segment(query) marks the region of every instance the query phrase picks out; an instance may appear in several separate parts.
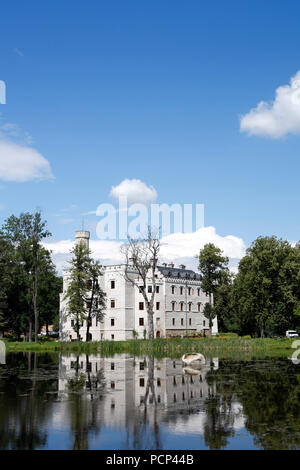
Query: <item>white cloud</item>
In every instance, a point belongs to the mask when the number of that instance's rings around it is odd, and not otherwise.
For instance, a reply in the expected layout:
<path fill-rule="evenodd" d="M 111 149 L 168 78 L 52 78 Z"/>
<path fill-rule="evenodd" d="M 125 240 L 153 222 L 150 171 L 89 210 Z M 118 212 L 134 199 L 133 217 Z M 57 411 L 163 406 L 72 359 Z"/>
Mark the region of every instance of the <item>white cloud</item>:
<path fill-rule="evenodd" d="M 290 79 L 290 84 L 278 87 L 275 93 L 275 100 L 270 103 L 262 101 L 256 107 L 252 109 L 240 119 L 240 132 L 246 132 L 250 135 L 264 136 L 272 138 L 279 138 L 289 134 L 300 134 L 300 70 L 296 75 Z"/>
<path fill-rule="evenodd" d="M 185 264 L 188 268 L 197 269 L 198 263 L 195 256 L 199 254 L 200 249 L 207 243 L 211 242 L 223 250 L 224 254 L 230 258 L 230 265 L 236 266 L 237 262 L 245 253 L 245 244 L 241 238 L 231 235 L 223 237 L 217 234 L 215 227 L 204 227 L 192 233 L 175 233 L 162 238 L 161 243 L 161 260 L 167 262 L 174 262 L 177 267 L 180 263 Z M 94 257 L 99 260 L 104 264 L 115 264 L 123 262 L 120 250 L 122 242 L 109 240 L 90 240 L 90 248 Z M 64 240 L 56 242 L 48 242 L 44 244 L 46 248 L 53 252 L 53 259 L 60 271 L 69 257 L 70 249 L 73 247 L 74 241 L 70 240 Z"/>
<path fill-rule="evenodd" d="M 245 247 L 243 240 L 241 238 L 231 235 L 223 237 L 217 234 L 215 228 L 210 226 L 201 228 L 194 232 L 190 233 L 177 233 L 171 234 L 162 238 L 162 244 L 161 255 L 169 259 L 176 259 L 180 257 L 192 257 L 198 254 L 200 249 L 207 243 L 212 243 L 223 250 L 225 256 L 232 258 L 240 258 L 244 255 Z"/>
<path fill-rule="evenodd" d="M 17 144 L 7 139 L 0 139 L 0 180 L 7 181 L 23 182 L 35 179 L 52 179 L 53 175 L 48 160 L 33 148 L 23 145 Z"/>
<path fill-rule="evenodd" d="M 116 186 L 112 186 L 110 193 L 110 196 L 118 200 L 121 197 L 127 197 L 128 204 L 139 203 L 147 205 L 154 203 L 157 198 L 157 192 L 153 186 L 147 186 L 145 183 L 138 179 L 134 179 L 130 180 L 125 178 L 120 184 Z"/>

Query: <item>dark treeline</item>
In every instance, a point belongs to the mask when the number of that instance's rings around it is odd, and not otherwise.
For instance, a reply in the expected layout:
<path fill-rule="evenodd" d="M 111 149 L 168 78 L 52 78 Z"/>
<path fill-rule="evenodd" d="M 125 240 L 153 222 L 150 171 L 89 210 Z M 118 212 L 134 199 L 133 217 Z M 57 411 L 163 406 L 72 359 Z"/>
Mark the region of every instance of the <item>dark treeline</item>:
<path fill-rule="evenodd" d="M 219 330 L 226 332 L 235 332 L 240 335 L 263 336 L 274 334 L 282 336 L 287 329 L 296 329 L 300 327 L 300 242 L 293 246 L 287 241 L 273 237 L 258 237 L 247 250 L 245 255 L 240 261 L 237 274 L 233 276 L 228 267 L 228 258 L 224 257 L 222 251 L 212 244 L 208 244 L 200 251 L 199 262 L 199 268 L 202 278 L 202 287 L 207 292 L 213 294 L 214 299 L 213 316 L 217 315 Z"/>
<path fill-rule="evenodd" d="M 42 220 L 40 211 L 33 213 L 21 213 L 19 217 L 12 215 L 4 223 L 0 229 L 0 334 L 10 334 L 20 341 L 22 334 L 30 342 L 33 336 L 36 342 L 42 325 L 46 325 L 48 334 L 48 325 L 53 324 L 58 328 L 59 316 L 59 293 L 62 289 L 62 279 L 57 275 L 55 267 L 51 259 L 50 252 L 43 247 L 42 241 L 51 235 L 46 228 L 46 222 Z"/>

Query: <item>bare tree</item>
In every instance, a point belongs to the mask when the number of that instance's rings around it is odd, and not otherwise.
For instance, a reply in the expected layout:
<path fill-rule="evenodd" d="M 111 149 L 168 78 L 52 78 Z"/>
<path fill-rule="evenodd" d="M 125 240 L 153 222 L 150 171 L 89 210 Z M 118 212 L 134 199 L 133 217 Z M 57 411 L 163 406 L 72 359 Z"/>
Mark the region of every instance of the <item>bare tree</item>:
<path fill-rule="evenodd" d="M 154 234 L 149 226 L 147 235 L 145 238 L 137 239 L 128 238 L 128 242 L 122 246 L 121 251 L 125 258 L 125 262 L 126 264 L 124 276 L 127 281 L 139 289 L 144 299 L 147 313 L 148 327 L 148 339 L 154 339 L 154 324 L 153 320 L 154 310 L 154 302 L 155 298 L 157 281 L 156 272 L 160 247 L 160 240 Z M 151 280 L 152 292 L 147 292 L 147 285 Z M 136 278 L 131 275 L 132 271 L 137 273 L 138 277 Z"/>

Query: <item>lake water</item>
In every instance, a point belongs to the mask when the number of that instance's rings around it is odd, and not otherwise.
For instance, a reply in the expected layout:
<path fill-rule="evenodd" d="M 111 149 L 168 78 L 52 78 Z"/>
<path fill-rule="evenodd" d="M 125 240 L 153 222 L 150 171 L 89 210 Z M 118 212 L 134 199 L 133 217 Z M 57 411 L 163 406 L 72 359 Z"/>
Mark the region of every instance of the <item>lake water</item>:
<path fill-rule="evenodd" d="M 184 369 L 180 359 L 141 357 L 122 355 L 106 358 L 96 355 L 62 355 L 27 353 L 7 354 L 6 365 L 0 365 L 0 449 L 212 449 L 300 449 L 300 365 L 296 365 L 287 359 L 270 359 L 245 361 L 227 360 L 215 358 L 208 359 L 201 369 L 194 371 Z"/>

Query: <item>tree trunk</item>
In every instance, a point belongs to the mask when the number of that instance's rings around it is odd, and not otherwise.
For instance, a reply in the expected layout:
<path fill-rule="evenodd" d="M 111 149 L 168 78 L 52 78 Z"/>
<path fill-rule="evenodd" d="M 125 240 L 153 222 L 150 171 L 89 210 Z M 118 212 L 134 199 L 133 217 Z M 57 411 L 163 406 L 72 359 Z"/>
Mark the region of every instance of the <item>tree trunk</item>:
<path fill-rule="evenodd" d="M 80 333 L 79 329 L 80 331 L 79 321 L 77 320 L 76 326 L 77 340 L 78 341 L 80 341 Z"/>
<path fill-rule="evenodd" d="M 95 281 L 93 278 L 92 288 L 92 292 L 89 309 L 87 321 L 86 341 L 87 343 L 89 340 L 89 336 L 90 324 L 92 315 L 91 315 L 93 303 L 94 297 L 95 285 Z"/>
<path fill-rule="evenodd" d="M 29 329 L 28 338 L 28 342 L 31 342 L 32 340 L 32 321 L 30 317 L 29 324 Z"/>
<path fill-rule="evenodd" d="M 89 336 L 90 324 L 90 314 L 88 314 L 87 323 L 86 338 L 86 342 L 90 341 L 89 340 Z"/>
<path fill-rule="evenodd" d="M 33 295 L 33 299 L 34 319 L 34 324 L 35 342 L 39 341 L 38 340 L 38 318 L 37 299 L 37 267 L 35 264 L 34 271 L 34 282 Z"/>
<path fill-rule="evenodd" d="M 46 321 L 46 335 L 48 338 L 49 334 L 49 327 L 47 319 Z"/>
<path fill-rule="evenodd" d="M 209 322 L 210 332 L 210 336 L 212 336 L 212 324 L 211 326 L 212 321 L 210 317 Z M 212 296 L 210 292 L 209 294 L 209 302 L 211 309 L 212 307 Z"/>
<path fill-rule="evenodd" d="M 149 310 L 148 313 L 148 338 L 150 339 L 154 339 L 154 332 L 153 315 L 153 311 Z"/>

